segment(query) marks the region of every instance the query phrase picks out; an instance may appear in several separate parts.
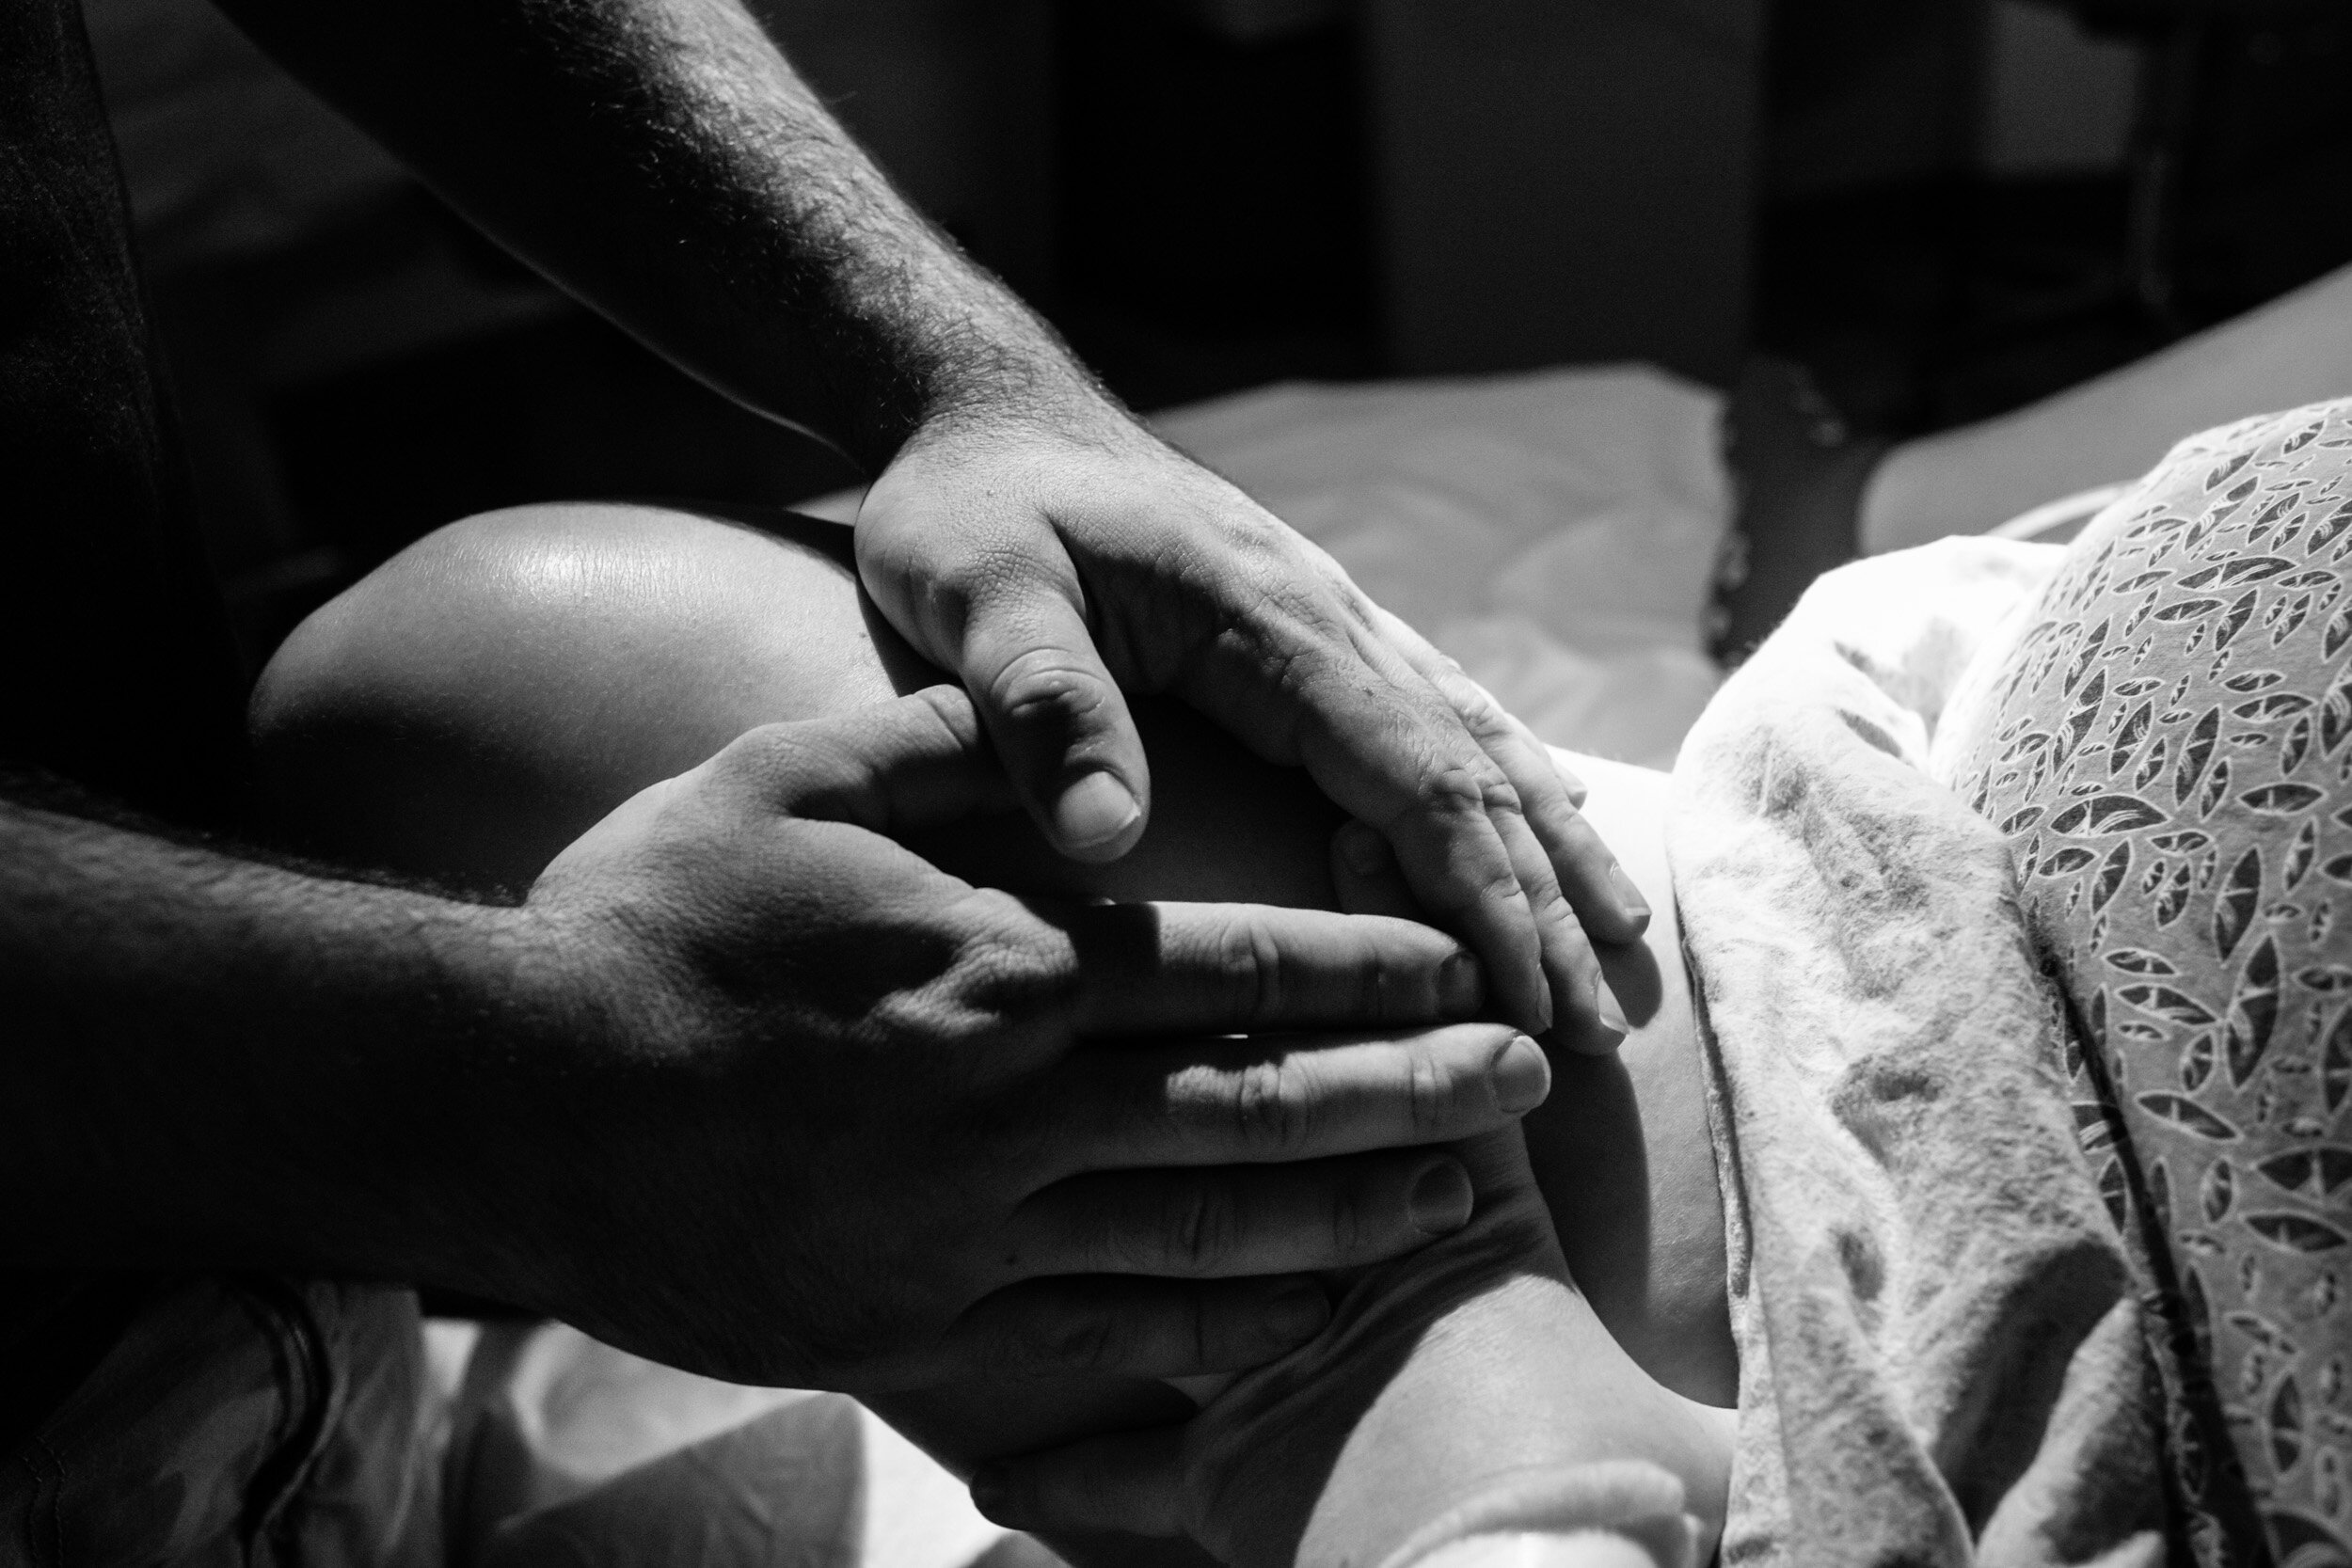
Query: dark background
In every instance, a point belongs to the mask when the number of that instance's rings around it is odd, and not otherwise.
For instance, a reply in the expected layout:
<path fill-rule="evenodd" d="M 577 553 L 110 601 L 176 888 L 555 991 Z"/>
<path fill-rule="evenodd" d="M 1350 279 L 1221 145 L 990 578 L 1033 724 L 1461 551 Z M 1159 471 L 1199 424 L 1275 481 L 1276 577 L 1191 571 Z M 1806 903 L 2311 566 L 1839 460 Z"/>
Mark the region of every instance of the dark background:
<path fill-rule="evenodd" d="M 805 72 L 934 219 L 1037 304 L 1128 403 L 1146 410 L 1281 379 L 1483 372 L 1636 357 L 1724 385 L 1758 351 L 1804 361 L 1856 426 L 1894 436 L 1930 431 L 2018 406 L 2352 261 L 2352 7 L 2272 0 L 769 0 L 760 9 Z M 782 503 L 857 480 L 824 445 L 735 409 L 511 262 L 267 66 L 196 0 L 88 0 L 165 338 L 190 425 L 210 535 L 252 657 L 327 594 L 427 528 L 482 508 L 567 495 L 668 495 Z M 2134 288 L 2130 139 L 2162 62 L 2174 67 L 2169 297 L 2157 309 Z"/>

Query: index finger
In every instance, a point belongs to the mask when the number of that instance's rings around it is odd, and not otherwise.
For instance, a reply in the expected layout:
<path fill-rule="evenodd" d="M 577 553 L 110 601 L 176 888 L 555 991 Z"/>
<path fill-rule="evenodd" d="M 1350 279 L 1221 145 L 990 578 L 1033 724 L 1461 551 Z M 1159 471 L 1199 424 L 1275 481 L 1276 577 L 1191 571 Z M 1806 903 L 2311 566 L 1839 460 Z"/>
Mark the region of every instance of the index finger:
<path fill-rule="evenodd" d="M 1469 949 L 1444 933 L 1413 920 L 1256 905 L 1170 902 L 1086 905 L 1058 916 L 1075 950 L 1078 973 L 1077 1028 L 1081 1036 L 1106 1037 L 1398 1026 L 1465 1020 L 1476 1015 L 1484 997 L 1483 972 Z"/>

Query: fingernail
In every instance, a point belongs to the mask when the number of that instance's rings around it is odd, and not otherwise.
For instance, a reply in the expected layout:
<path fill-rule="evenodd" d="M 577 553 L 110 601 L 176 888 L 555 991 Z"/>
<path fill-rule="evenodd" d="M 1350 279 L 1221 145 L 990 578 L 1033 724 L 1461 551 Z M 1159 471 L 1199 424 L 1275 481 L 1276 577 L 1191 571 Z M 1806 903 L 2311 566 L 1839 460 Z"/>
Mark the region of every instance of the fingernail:
<path fill-rule="evenodd" d="M 1466 1224 L 1470 1214 L 1472 1195 L 1467 1173 L 1457 1163 L 1448 1160 L 1430 1164 L 1414 1182 L 1408 1200 L 1408 1213 L 1414 1227 L 1432 1237 L 1449 1234 Z"/>
<path fill-rule="evenodd" d="M 1518 1115 L 1533 1109 L 1548 1097 L 1551 1075 L 1546 1056 L 1535 1041 L 1524 1035 L 1514 1036 L 1495 1060 L 1490 1073 L 1498 1107 L 1506 1115 Z"/>
<path fill-rule="evenodd" d="M 1278 1339 L 1293 1343 L 1305 1342 L 1320 1332 L 1329 1318 L 1329 1303 L 1321 1288 L 1311 1281 L 1299 1281 L 1281 1290 L 1268 1301 L 1265 1311 L 1266 1326 Z"/>
<path fill-rule="evenodd" d="M 1621 1037 L 1629 1033 L 1629 1026 L 1624 1009 L 1604 976 L 1596 975 L 1596 1004 L 1597 1016 L 1602 1023 Z"/>
<path fill-rule="evenodd" d="M 1620 864 L 1613 863 L 1610 871 L 1610 879 L 1619 897 L 1621 910 L 1628 921 L 1639 927 L 1645 926 L 1653 912 L 1646 899 L 1643 896 Z"/>
<path fill-rule="evenodd" d="M 1483 984 L 1481 973 L 1475 958 L 1468 952 L 1458 952 L 1441 962 L 1438 977 L 1438 1000 L 1441 1015 L 1451 1018 L 1468 1018 L 1476 1012 L 1483 999 Z"/>
<path fill-rule="evenodd" d="M 1067 847 L 1083 848 L 1101 845 L 1124 832 L 1141 815 L 1136 800 L 1114 774 L 1097 770 L 1079 779 L 1064 791 L 1053 809 L 1056 835 Z"/>
<path fill-rule="evenodd" d="M 984 1465 L 974 1471 L 969 1485 L 970 1497 L 976 1509 L 993 1522 L 1004 1523 L 999 1516 L 1007 1497 L 1007 1488 L 1002 1470 L 993 1465 Z"/>

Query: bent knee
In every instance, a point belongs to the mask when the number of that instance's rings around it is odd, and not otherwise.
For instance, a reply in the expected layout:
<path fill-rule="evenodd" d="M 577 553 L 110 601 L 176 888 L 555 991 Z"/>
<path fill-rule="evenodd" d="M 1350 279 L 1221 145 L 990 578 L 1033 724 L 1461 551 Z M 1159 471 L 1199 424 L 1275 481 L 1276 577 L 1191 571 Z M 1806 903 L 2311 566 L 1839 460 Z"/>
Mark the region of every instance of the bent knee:
<path fill-rule="evenodd" d="M 756 525 L 706 513 L 628 503 L 559 503 L 514 508 L 453 522 L 413 545 L 308 618 L 275 655 L 257 688 L 249 714 L 268 820 L 291 846 L 312 854 L 475 886 L 523 886 L 564 843 L 637 789 L 694 765 L 752 726 L 886 698 L 919 673 L 895 674 L 877 647 L 847 562 L 846 530 L 774 513 Z"/>

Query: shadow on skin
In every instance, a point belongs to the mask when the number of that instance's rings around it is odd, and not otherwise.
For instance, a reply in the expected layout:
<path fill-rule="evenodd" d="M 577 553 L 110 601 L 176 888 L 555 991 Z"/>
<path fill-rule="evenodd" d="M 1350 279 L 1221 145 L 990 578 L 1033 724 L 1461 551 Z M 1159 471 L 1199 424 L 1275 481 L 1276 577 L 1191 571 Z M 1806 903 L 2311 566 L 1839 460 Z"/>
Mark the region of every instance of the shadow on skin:
<path fill-rule="evenodd" d="M 880 702 L 943 678 L 894 633 L 856 585 L 846 528 L 787 514 L 584 503 L 514 509 L 453 525 L 414 546 L 305 623 L 274 659 L 255 696 L 253 719 L 266 807 L 294 848 L 320 857 L 516 896 L 562 847 L 639 788 L 695 766 L 748 728 Z M 1579 1286 L 1627 1352 L 1664 1386 L 1692 1398 L 1728 1405 L 1737 1386 L 1724 1301 L 1721 1220 L 1662 840 L 1662 775 L 1595 759 L 1567 759 L 1592 788 L 1586 810 L 1657 913 L 1645 941 L 1598 953 L 1634 1031 L 1617 1056 L 1552 1053 L 1552 1097 L 1524 1122 L 1531 1162 Z M 920 836 L 912 846 L 952 875 L 1032 896 L 1222 900 L 1331 908 L 1330 836 L 1343 818 L 1299 770 L 1267 765 L 1181 704 L 1146 698 L 1133 704 L 1152 768 L 1152 823 L 1135 851 L 1107 866 L 1058 858 L 1024 816 L 977 818 Z M 886 1402 L 891 1420 L 958 1467 L 1097 1430 L 1181 1418 L 1192 1402 L 1164 1384 L 1029 1379 Z"/>

